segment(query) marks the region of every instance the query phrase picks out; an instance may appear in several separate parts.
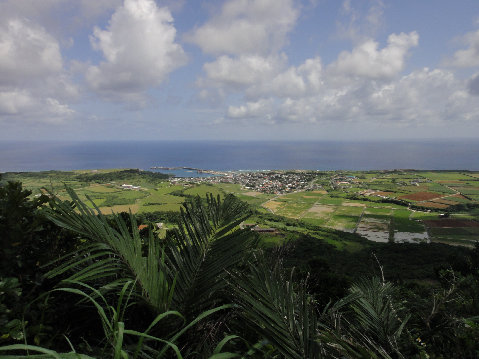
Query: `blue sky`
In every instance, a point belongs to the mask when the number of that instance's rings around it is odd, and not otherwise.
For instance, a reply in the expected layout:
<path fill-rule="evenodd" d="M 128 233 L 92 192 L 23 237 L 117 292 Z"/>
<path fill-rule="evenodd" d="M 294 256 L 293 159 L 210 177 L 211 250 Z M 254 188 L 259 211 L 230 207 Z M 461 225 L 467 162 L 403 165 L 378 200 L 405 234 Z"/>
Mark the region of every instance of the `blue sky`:
<path fill-rule="evenodd" d="M 215 0 L 209 1 L 131 0 L 0 0 L 0 140 L 34 139 L 91 140 L 182 140 L 186 139 L 255 140 L 351 140 L 479 137 L 479 2 L 475 0 L 448 1 L 444 0 L 343 0 Z"/>

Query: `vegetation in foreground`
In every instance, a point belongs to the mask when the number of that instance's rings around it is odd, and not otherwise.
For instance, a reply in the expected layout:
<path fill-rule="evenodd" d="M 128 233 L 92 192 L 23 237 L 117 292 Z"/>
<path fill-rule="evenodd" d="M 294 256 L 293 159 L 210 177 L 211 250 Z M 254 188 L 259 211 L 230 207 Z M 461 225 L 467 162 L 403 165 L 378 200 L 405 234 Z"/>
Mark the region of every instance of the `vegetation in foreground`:
<path fill-rule="evenodd" d="M 280 223 L 289 228 L 290 238 L 283 238 L 284 245 L 268 245 L 267 236 L 238 226 L 251 212 L 250 206 L 232 196 L 195 198 L 186 202 L 176 221 L 176 226 L 160 236 L 151 228 L 140 232 L 136 215 L 106 215 L 86 205 L 71 189 L 67 200 L 42 196 L 32 199 L 19 183 L 12 182 L 0 188 L 0 213 L 2 264 L 0 298 L 1 350 L 4 355 L 34 355 L 42 352 L 43 357 L 148 358 L 229 358 L 240 357 L 263 358 L 372 358 L 473 358 L 478 356 L 479 270 L 479 248 L 471 250 L 439 245 L 416 249 L 425 253 L 433 247 L 443 260 L 428 265 L 435 270 L 421 278 L 400 278 L 401 268 L 395 267 L 397 278 L 390 278 L 388 264 L 381 257 L 398 249 L 396 244 L 370 245 L 368 261 L 374 263 L 375 272 L 365 270 L 364 262 L 368 246 L 353 234 L 285 221 Z M 334 267 L 342 253 L 362 271 Z M 278 220 L 273 215 L 252 213 L 266 221 Z M 413 245 L 402 245 L 404 265 L 408 266 L 407 249 Z M 355 241 L 363 245 L 359 248 L 347 248 Z"/>

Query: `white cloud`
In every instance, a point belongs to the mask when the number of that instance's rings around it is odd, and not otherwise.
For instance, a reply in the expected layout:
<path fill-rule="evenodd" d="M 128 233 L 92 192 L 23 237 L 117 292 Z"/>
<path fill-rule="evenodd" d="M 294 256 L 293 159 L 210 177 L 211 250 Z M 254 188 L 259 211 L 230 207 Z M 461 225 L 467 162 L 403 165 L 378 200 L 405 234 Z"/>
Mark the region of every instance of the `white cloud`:
<path fill-rule="evenodd" d="M 42 97 L 27 90 L 23 89 L 15 89 L 10 91 L 0 91 L 0 115 L 5 118 L 15 118 L 25 122 L 40 122 L 60 123 L 72 117 L 75 113 L 67 104 L 62 103 L 57 99 L 49 97 Z"/>
<path fill-rule="evenodd" d="M 29 93 L 25 90 L 13 90 L 11 91 L 4 91 L 0 92 L 0 114 L 5 115 L 17 115 L 24 112 L 27 109 L 29 113 L 34 107 L 34 100 Z"/>
<path fill-rule="evenodd" d="M 415 31 L 408 34 L 402 33 L 398 34 L 391 34 L 388 38 L 388 45 L 384 48 L 378 51 L 378 43 L 371 39 L 366 41 L 354 48 L 351 52 L 345 51 L 340 53 L 335 63 L 331 64 L 330 71 L 347 76 L 359 76 L 373 78 L 389 78 L 395 76 L 403 69 L 406 55 L 411 47 L 417 46 L 419 37 Z"/>
<path fill-rule="evenodd" d="M 63 66 L 62 59 L 58 42 L 42 28 L 27 22 L 16 19 L 12 19 L 6 22 L 5 26 L 0 28 L 0 77 L 2 83 L 15 84 L 22 84 L 33 81 L 60 72 Z"/>
<path fill-rule="evenodd" d="M 206 63 L 203 67 L 207 77 L 199 82 L 200 86 L 208 85 L 215 87 L 224 87 L 234 89 L 242 89 L 249 86 L 269 80 L 275 76 L 284 66 L 285 60 L 284 56 L 274 56 L 266 57 L 255 55 L 245 55 L 233 58 L 225 55 L 217 58 L 214 62 Z"/>
<path fill-rule="evenodd" d="M 324 65 L 319 56 L 305 60 L 301 65 L 289 66 L 286 54 L 282 51 L 288 35 L 297 20 L 297 13 L 279 25 L 274 21 L 283 17 L 281 11 L 272 18 L 261 16 L 253 21 L 252 5 L 265 4 L 270 1 L 229 0 L 216 16 L 187 36 L 188 40 L 200 46 L 203 52 L 219 56 L 215 60 L 203 65 L 204 75 L 197 83 L 203 96 L 208 98 L 214 94 L 223 100 L 234 99 L 235 105 L 226 106 L 225 119 L 250 121 L 258 123 L 290 122 L 319 124 L 329 122 L 395 126 L 430 126 L 451 121 L 466 121 L 479 120 L 479 104 L 471 94 L 476 87 L 476 77 L 467 82 L 457 78 L 452 72 L 439 69 L 424 69 L 402 75 L 410 50 L 419 44 L 418 32 L 391 34 L 382 48 L 372 37 L 383 24 L 384 3 L 380 0 L 371 0 L 367 11 L 362 13 L 353 8 L 352 3 L 345 0 L 343 9 L 350 20 L 349 25 L 343 28 L 343 35 L 354 40 L 356 45 L 349 51 L 342 51 L 332 63 Z M 275 39 L 274 26 L 282 26 Z M 293 7 L 292 2 L 286 1 L 287 6 Z M 251 22 L 251 32 L 246 28 Z M 238 103 L 238 97 L 242 98 L 243 102 Z"/>
<path fill-rule="evenodd" d="M 382 49 L 378 49 L 378 43 L 372 40 L 360 44 L 350 52 L 342 52 L 336 61 L 324 68 L 319 57 L 308 59 L 301 65 L 288 67 L 286 55 L 269 56 L 245 55 L 236 57 L 226 56 L 221 56 L 215 61 L 204 65 L 205 75 L 198 83 L 200 87 L 212 89 L 220 89 L 223 94 L 230 92 L 237 92 L 242 93 L 247 101 L 256 102 L 260 99 L 272 96 L 289 101 L 295 109 L 300 99 L 313 97 L 321 94 L 334 103 L 338 103 L 342 97 L 337 95 L 344 92 L 350 94 L 359 89 L 365 81 L 377 80 L 388 81 L 398 75 L 403 68 L 408 51 L 412 46 L 416 46 L 418 42 L 418 34 L 413 32 L 409 34 L 393 34 L 389 36 L 387 46 Z M 296 121 L 300 118 L 293 114 L 299 112 L 283 109 L 284 117 Z M 326 105 L 325 100 L 320 100 L 329 113 L 334 106 Z M 302 108 L 310 109 L 318 107 L 313 105 L 307 105 L 302 101 Z M 243 111 L 245 114 L 251 112 Z"/>
<path fill-rule="evenodd" d="M 436 122 L 451 120 L 448 116 L 451 107 L 455 107 L 455 103 L 459 98 L 456 96 L 463 91 L 461 82 L 454 77 L 453 73 L 444 70 L 436 69 L 432 70 L 425 68 L 404 76 L 397 81 L 379 87 L 368 95 L 366 105 L 366 115 L 371 114 L 383 119 L 407 122 L 421 122 L 424 124 L 433 124 Z M 461 118 L 452 118 L 458 120 Z"/>
<path fill-rule="evenodd" d="M 71 81 L 63 66 L 63 61 L 58 42 L 44 28 L 29 21 L 16 18 L 6 20 L 3 26 L 0 26 L 0 113 L 5 117 L 14 116 L 21 120 L 48 121 L 52 119 L 56 121 L 71 117 L 73 111 L 63 101 L 77 97 L 78 92 L 76 87 Z"/>
<path fill-rule="evenodd" d="M 206 77 L 201 79 L 196 83 L 204 90 L 208 88 L 224 95 L 228 92 L 243 92 L 247 98 L 254 99 L 262 96 L 293 97 L 303 96 L 312 92 L 317 92 L 322 85 L 322 66 L 320 57 L 306 60 L 304 64 L 297 67 L 293 66 L 287 67 L 287 59 L 285 55 L 281 55 L 265 57 L 254 55 L 247 55 L 238 57 L 220 56 L 216 61 L 203 65 Z M 207 95 L 212 95 L 210 90 Z"/>
<path fill-rule="evenodd" d="M 463 36 L 462 40 L 468 47 L 465 49 L 460 50 L 456 52 L 451 59 L 447 61 L 447 64 L 456 67 L 466 68 L 469 67 L 479 67 L 479 30 L 476 31 L 469 33 Z"/>
<path fill-rule="evenodd" d="M 261 118 L 264 120 L 270 120 L 273 108 L 273 99 L 261 99 L 255 102 L 248 102 L 244 105 L 236 106 L 229 106 L 228 111 L 228 117 L 240 119 L 241 118 Z"/>
<path fill-rule="evenodd" d="M 92 46 L 103 53 L 105 61 L 96 66 L 89 67 L 86 73 L 86 79 L 91 88 L 101 94 L 114 99 L 133 100 L 138 100 L 147 89 L 161 85 L 169 73 L 186 63 L 186 56 L 181 46 L 175 42 L 176 30 L 173 24 L 173 19 L 167 8 L 158 8 L 153 0 L 125 0 L 123 6 L 119 7 L 112 16 L 106 31 L 96 27 L 91 38 Z"/>
<path fill-rule="evenodd" d="M 296 98 L 310 95 L 318 92 L 322 86 L 322 66 L 320 57 L 308 59 L 298 67 L 292 66 L 281 72 L 278 72 L 273 76 L 255 84 L 247 89 L 245 93 L 248 98 L 268 95 L 276 96 L 280 98 Z"/>
<path fill-rule="evenodd" d="M 218 55 L 222 54 L 245 55 L 258 54 L 266 56 L 276 52 L 285 44 L 287 34 L 293 27 L 298 17 L 298 11 L 294 6 L 292 0 L 228 0 L 222 7 L 220 12 L 209 21 L 186 36 L 187 40 L 197 45 L 206 53 Z"/>
<path fill-rule="evenodd" d="M 314 91 L 305 92 L 302 96 L 280 98 L 260 97 L 243 105 L 228 109 L 227 116 L 236 119 L 250 119 L 256 121 L 260 120 L 311 123 L 320 123 L 334 121 L 368 124 L 416 125 L 431 126 L 441 123 L 464 121 L 479 120 L 479 104 L 476 99 L 467 92 L 464 81 L 457 79 L 452 72 L 438 69 L 430 70 L 426 68 L 395 79 L 378 81 L 373 79 L 363 78 L 357 78 L 349 83 L 337 82 L 332 74 L 325 74 L 322 78 L 322 85 Z"/>

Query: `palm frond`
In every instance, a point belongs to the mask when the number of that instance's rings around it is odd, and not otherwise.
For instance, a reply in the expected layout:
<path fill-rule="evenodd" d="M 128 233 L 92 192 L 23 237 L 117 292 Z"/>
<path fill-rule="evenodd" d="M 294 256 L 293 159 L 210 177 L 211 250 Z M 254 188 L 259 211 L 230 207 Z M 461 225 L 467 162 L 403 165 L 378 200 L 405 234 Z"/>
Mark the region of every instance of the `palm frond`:
<path fill-rule="evenodd" d="M 67 279 L 88 282 L 95 280 L 108 278 L 110 287 L 112 281 L 116 281 L 118 285 L 128 280 L 132 280 L 136 282 L 144 299 L 154 308 L 160 312 L 168 310 L 171 303 L 174 286 L 174 277 L 170 283 L 164 270 L 165 262 L 165 254 L 157 240 L 151 232 L 148 239 L 148 253 L 143 257 L 143 244 L 138 231 L 135 217 L 130 213 L 132 228 L 130 233 L 125 222 L 119 215 L 113 215 L 118 229 L 113 228 L 97 208 L 96 213 L 82 202 L 71 188 L 66 188 L 72 199 L 72 203 L 56 201 L 54 208 L 47 212 L 48 217 L 58 225 L 80 234 L 89 239 L 91 243 L 71 254 L 69 260 L 59 264 L 47 273 L 47 277 L 53 277 L 66 273 L 74 271 Z"/>
<path fill-rule="evenodd" d="M 246 254 L 254 242 L 252 231 L 236 229 L 237 227 L 249 214 L 248 206 L 231 195 L 226 196 L 222 202 L 210 195 L 207 198 L 207 205 L 204 206 L 198 196 L 194 201 L 185 204 L 181 212 L 182 220 L 177 229 L 167 241 L 167 264 L 171 281 L 174 275 L 177 278 L 173 301 L 175 307 L 183 310 L 185 314 L 205 307 L 213 299 L 218 290 L 226 287 L 224 279 L 228 272 L 244 259 Z"/>
<path fill-rule="evenodd" d="M 310 296 L 306 292 L 303 284 L 297 289 L 293 287 L 292 272 L 288 276 L 279 262 L 272 265 L 261 259 L 250 267 L 251 275 L 234 274 L 232 281 L 235 297 L 242 309 L 241 315 L 246 325 L 271 343 L 285 358 L 320 358 L 322 354 L 321 348 L 316 340 L 318 336 L 318 318 Z"/>
<path fill-rule="evenodd" d="M 402 308 L 398 302 L 394 300 L 395 293 L 395 289 L 392 284 L 388 282 L 384 282 L 376 277 L 370 279 L 362 279 L 356 282 L 351 288 L 351 293 L 358 293 L 360 296 L 351 306 L 355 313 L 356 322 L 361 326 L 362 332 L 373 338 L 390 352 L 397 352 L 399 347 L 398 343 L 405 325 L 409 319 L 409 314 L 404 318 L 400 318 L 399 313 Z"/>
<path fill-rule="evenodd" d="M 173 307 L 188 315 L 198 313 L 214 300 L 216 291 L 227 286 L 223 279 L 228 271 L 244 259 L 248 247 L 253 243 L 253 235 L 251 231 L 237 229 L 238 225 L 249 215 L 248 205 L 231 195 L 227 195 L 223 201 L 208 194 L 206 207 L 199 197 L 185 204 L 181 212 L 182 219 L 174 233 L 162 243 L 150 232 L 146 247 L 148 251 L 145 256 L 142 252 L 144 247 L 138 231 L 135 216 L 130 214 L 132 228 L 130 232 L 125 222 L 120 215 L 113 215 L 117 228 L 112 227 L 96 206 L 92 209 L 82 202 L 72 189 L 66 188 L 73 202 L 56 201 L 54 208 L 47 212 L 48 217 L 56 224 L 80 234 L 91 241 L 88 245 L 71 254 L 70 258 L 57 265 L 46 275 L 52 277 L 74 272 L 66 279 L 87 282 L 100 279 L 106 279 L 110 281 L 104 288 L 112 287 L 112 282 L 121 286 L 126 280 L 135 280 L 142 296 L 157 312 L 163 312 Z"/>
<path fill-rule="evenodd" d="M 323 318 L 328 319 L 322 326 L 320 340 L 337 353 L 353 358 L 381 358 L 388 359 L 392 357 L 402 358 L 400 347 L 401 336 L 409 318 L 408 314 L 401 320 L 402 308 L 395 298 L 396 292 L 393 285 L 374 276 L 372 279 L 363 278 L 354 283 L 350 289 L 351 294 L 341 300 L 341 304 L 331 307 Z"/>

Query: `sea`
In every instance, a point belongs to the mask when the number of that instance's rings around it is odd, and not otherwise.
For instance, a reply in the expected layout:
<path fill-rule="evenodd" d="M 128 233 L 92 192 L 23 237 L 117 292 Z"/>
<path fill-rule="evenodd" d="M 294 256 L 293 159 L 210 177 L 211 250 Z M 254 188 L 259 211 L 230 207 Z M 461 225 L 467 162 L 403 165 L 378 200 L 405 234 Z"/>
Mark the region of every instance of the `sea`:
<path fill-rule="evenodd" d="M 76 142 L 56 141 L 43 142 L 11 141 L 0 141 L 0 172 L 15 172 L 28 171 L 133 168 L 148 170 L 155 166 L 162 167 L 188 167 L 209 170 L 225 171 L 240 170 L 304 169 L 311 170 L 380 170 L 403 169 L 434 170 L 479 170 L 479 140 L 455 140 L 371 141 L 103 141 Z M 202 175 L 185 168 L 171 171 L 160 171 L 188 177 Z"/>

